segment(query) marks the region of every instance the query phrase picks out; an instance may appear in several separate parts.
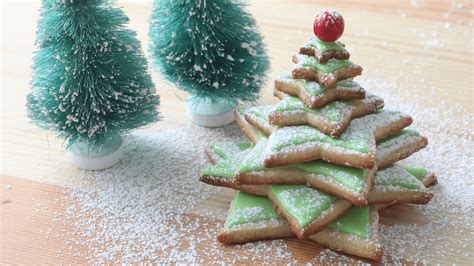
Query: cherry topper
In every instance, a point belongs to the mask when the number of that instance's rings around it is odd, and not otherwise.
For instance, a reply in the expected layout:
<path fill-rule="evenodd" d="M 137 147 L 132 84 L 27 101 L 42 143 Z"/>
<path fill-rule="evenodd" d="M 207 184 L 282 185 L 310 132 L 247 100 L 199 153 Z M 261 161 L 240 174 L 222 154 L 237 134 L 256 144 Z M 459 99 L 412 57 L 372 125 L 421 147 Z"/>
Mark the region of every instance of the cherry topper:
<path fill-rule="evenodd" d="M 315 19 L 313 26 L 313 30 L 316 37 L 323 41 L 329 42 L 333 42 L 340 38 L 344 31 L 344 20 L 342 16 L 338 12 L 334 11 L 327 11 L 327 10 L 318 14 Z"/>

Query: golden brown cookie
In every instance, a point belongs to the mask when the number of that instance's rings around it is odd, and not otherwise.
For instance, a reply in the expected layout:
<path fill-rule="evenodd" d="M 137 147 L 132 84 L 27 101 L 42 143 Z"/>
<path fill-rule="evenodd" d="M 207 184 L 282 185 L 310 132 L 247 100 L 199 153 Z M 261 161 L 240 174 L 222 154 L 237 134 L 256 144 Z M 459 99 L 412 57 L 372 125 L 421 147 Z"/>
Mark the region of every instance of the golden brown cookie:
<path fill-rule="evenodd" d="M 345 130 L 352 119 L 372 113 L 379 109 L 383 108 L 384 102 L 382 98 L 366 92 L 366 98 L 362 99 L 341 101 L 334 101 L 320 108 L 308 108 L 299 98 L 291 96 L 285 93 L 275 89 L 275 95 L 281 99 L 272 109 L 268 115 L 270 124 L 280 126 L 309 125 L 328 135 L 335 137 L 340 136 Z"/>
<path fill-rule="evenodd" d="M 309 108 L 315 108 L 324 106 L 329 103 L 336 100 L 342 100 L 361 99 L 365 98 L 365 90 L 357 83 L 349 79 L 346 80 L 338 81 L 334 87 L 328 88 L 313 80 L 293 79 L 291 73 L 284 73 L 277 78 L 274 82 L 275 89 L 273 94 L 281 99 L 277 92 L 278 91 L 300 98 Z"/>
<path fill-rule="evenodd" d="M 310 126 L 291 126 L 275 128 L 269 138 L 266 150 L 265 167 L 273 167 L 280 166 L 292 163 L 300 163 L 320 159 L 337 164 L 346 165 L 369 169 L 375 166 L 375 142 L 391 135 L 410 125 L 412 121 L 411 117 L 402 113 L 395 111 L 384 110 L 376 113 L 353 119 L 348 127 L 337 139 L 327 135 Z M 262 122 L 246 119 L 250 124 L 254 125 L 262 126 L 262 123 L 254 124 L 254 122 Z M 246 113 L 246 118 L 250 116 Z"/>
<path fill-rule="evenodd" d="M 311 40 L 300 48 L 300 54 L 306 54 L 304 55 L 314 56 L 319 62 L 324 64 L 330 59 L 347 60 L 350 56 L 349 52 L 345 49 L 345 45 L 339 41 L 331 42 L 320 41 L 317 37 L 312 37 Z"/>
<path fill-rule="evenodd" d="M 375 168 L 369 170 L 331 164 L 320 160 L 299 164 L 291 164 L 276 168 L 264 168 L 263 163 L 264 157 L 263 152 L 266 142 L 266 137 L 260 135 L 260 139 L 255 145 L 220 142 L 211 143 L 206 149 L 206 153 L 213 163 L 229 160 L 218 169 L 230 171 L 227 175 L 228 179 L 224 181 L 217 177 L 218 182 L 223 182 L 228 184 L 217 184 L 216 177 L 203 177 L 202 181 L 215 185 L 224 186 L 260 195 L 265 195 L 265 189 L 259 189 L 259 192 L 249 192 L 249 188 L 254 190 L 261 185 L 294 184 L 304 184 L 327 193 L 344 199 L 355 205 L 364 206 L 371 202 L 366 199 L 374 184 Z M 385 151 L 388 150 L 395 152 L 410 150 L 412 146 L 423 141 L 423 137 L 411 130 L 404 130 L 405 134 L 399 134 L 391 139 L 392 145 L 377 146 L 377 152 L 391 158 L 398 158 Z M 389 196 L 384 202 L 377 202 L 378 204 L 387 203 L 397 199 Z M 388 171 L 382 171 L 378 173 L 380 179 L 387 175 Z M 424 197 L 416 190 L 412 190 L 417 197 Z M 388 161 L 383 157 L 377 157 L 384 162 Z M 397 180 L 397 176 L 389 177 L 393 180 Z M 417 203 L 410 198 L 405 199 Z"/>
<path fill-rule="evenodd" d="M 273 206 L 272 202 L 265 197 L 261 197 L 247 194 L 242 192 L 238 192 L 230 207 L 228 217 L 221 232 L 218 234 L 217 238 L 221 243 L 228 244 L 235 244 L 261 240 L 290 237 L 294 235 L 286 219 L 277 212 Z M 335 250 L 375 260 L 380 260 L 382 253 L 382 249 L 378 239 L 378 214 L 376 210 L 368 207 L 362 208 L 351 207 L 344 216 L 331 222 L 321 231 L 309 237 L 309 239 Z"/>
<path fill-rule="evenodd" d="M 347 60 L 343 60 L 331 59 L 324 64 L 319 63 L 316 58 L 307 55 L 297 54 L 298 55 L 293 55 L 292 60 L 295 64 L 295 65 L 292 71 L 292 77 L 295 79 L 315 80 L 327 87 L 334 87 L 338 80 L 342 80 L 352 78 L 361 74 L 362 72 L 362 67 L 358 66 Z"/>

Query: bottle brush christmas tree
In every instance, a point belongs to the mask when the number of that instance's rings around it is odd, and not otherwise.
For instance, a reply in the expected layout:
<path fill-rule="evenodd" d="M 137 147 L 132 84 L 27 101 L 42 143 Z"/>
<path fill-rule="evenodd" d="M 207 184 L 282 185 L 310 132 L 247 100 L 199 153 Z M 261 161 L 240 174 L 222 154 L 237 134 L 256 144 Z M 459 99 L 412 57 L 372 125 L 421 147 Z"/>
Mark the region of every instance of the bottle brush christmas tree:
<path fill-rule="evenodd" d="M 158 120 L 159 116 L 157 108 L 160 99 L 155 93 L 154 85 L 147 69 L 147 63 L 134 31 L 127 28 L 128 18 L 120 8 L 115 6 L 114 1 L 96 0 L 43 0 L 37 31 L 36 50 L 33 60 L 32 92 L 27 96 L 27 108 L 29 116 L 33 122 L 43 128 L 54 131 L 65 140 L 73 161 L 79 167 L 87 169 L 97 169 L 110 166 L 117 162 L 121 151 L 121 135 L 133 129 Z"/>
<path fill-rule="evenodd" d="M 149 34 L 151 40 L 150 47 L 150 52 L 154 60 L 154 66 L 170 81 L 174 83 L 181 89 L 190 93 L 191 97 L 188 103 L 188 114 L 193 122 L 206 126 L 217 126 L 231 122 L 233 118 L 231 111 L 239 101 L 255 101 L 264 82 L 266 73 L 269 67 L 269 61 L 261 35 L 257 30 L 255 20 L 244 10 L 245 3 L 228 0 L 155 0 L 151 18 L 151 22 Z"/>

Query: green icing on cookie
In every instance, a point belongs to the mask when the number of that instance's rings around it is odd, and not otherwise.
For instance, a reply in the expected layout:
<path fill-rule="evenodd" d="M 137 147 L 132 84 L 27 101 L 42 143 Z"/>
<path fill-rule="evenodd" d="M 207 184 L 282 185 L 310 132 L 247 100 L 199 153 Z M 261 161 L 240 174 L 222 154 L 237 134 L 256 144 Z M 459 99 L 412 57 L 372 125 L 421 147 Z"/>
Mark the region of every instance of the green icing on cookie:
<path fill-rule="evenodd" d="M 420 133 L 415 130 L 409 129 L 404 129 L 394 134 L 379 141 L 377 144 L 382 146 L 393 141 L 394 139 L 398 139 L 402 136 L 419 137 L 420 135 Z"/>
<path fill-rule="evenodd" d="M 273 107 L 272 112 L 281 113 L 285 112 L 298 111 L 307 113 L 317 115 L 319 119 L 322 119 L 327 121 L 339 123 L 346 116 L 350 115 L 352 111 L 352 106 L 353 106 L 359 103 L 369 104 L 374 103 L 381 99 L 373 94 L 368 93 L 365 99 L 361 100 L 360 99 L 346 100 L 334 101 L 322 107 L 316 108 L 309 108 L 300 98 L 292 96 L 286 97 L 281 100 Z"/>
<path fill-rule="evenodd" d="M 218 156 L 224 159 L 228 159 L 227 154 L 226 155 L 224 148 L 219 144 L 221 143 L 211 143 L 209 146 Z"/>
<path fill-rule="evenodd" d="M 303 80 L 297 80 L 297 82 L 301 82 L 303 87 L 308 94 L 313 96 L 317 96 L 321 94 L 325 91 L 325 87 L 315 81 L 310 80 L 306 80 L 302 79 Z"/>
<path fill-rule="evenodd" d="M 239 107 L 241 108 L 237 108 L 237 112 L 241 115 L 244 115 L 247 110 L 247 108 L 243 107 Z"/>
<path fill-rule="evenodd" d="M 264 163 L 265 149 L 267 142 L 266 138 L 261 138 L 254 147 L 251 152 L 249 152 L 238 168 L 238 172 L 242 173 L 246 173 L 254 171 L 263 171 L 265 170 Z"/>
<path fill-rule="evenodd" d="M 326 42 L 319 39 L 320 38 L 313 37 L 310 41 L 309 45 L 315 48 L 320 52 L 323 53 L 329 51 L 343 51 L 345 50 L 341 43 L 336 41 L 337 42 Z"/>
<path fill-rule="evenodd" d="M 342 87 L 355 89 L 353 88 L 360 88 L 360 85 L 351 79 L 344 79 L 346 80 L 341 80 L 336 83 L 336 87 Z"/>
<path fill-rule="evenodd" d="M 239 149 L 242 151 L 250 148 L 253 147 L 253 143 L 249 142 L 246 142 L 238 144 Z"/>
<path fill-rule="evenodd" d="M 377 172 L 375 177 L 375 181 L 377 185 L 376 189 L 383 189 L 383 187 L 396 187 L 404 189 L 415 190 L 421 190 L 425 188 L 422 182 L 415 176 L 401 167 L 396 165 L 389 167 L 384 169 Z"/>
<path fill-rule="evenodd" d="M 254 116 L 261 120 L 264 124 L 265 123 L 264 127 L 270 127 L 277 128 L 279 127 L 270 125 L 268 115 L 272 107 L 273 106 L 254 106 L 256 107 L 246 108 L 239 108 L 238 111 L 241 116 L 243 116 L 247 114 Z M 259 137 L 266 137 L 264 133 L 259 130 L 255 129 L 256 132 L 258 133 Z"/>
<path fill-rule="evenodd" d="M 318 174 L 331 178 L 338 183 L 354 191 L 360 192 L 364 187 L 365 180 L 368 174 L 368 170 L 345 166 L 332 164 L 321 160 L 317 160 L 304 163 L 296 164 L 291 164 L 284 166 L 278 168 L 282 169 L 297 168 L 309 173 Z M 247 173 L 257 171 L 264 171 L 268 168 L 264 168 L 265 148 L 267 144 L 266 139 L 261 139 L 247 155 L 238 168 L 238 172 L 243 173 Z"/>
<path fill-rule="evenodd" d="M 317 82 L 312 80 L 298 79 L 293 79 L 292 74 L 289 72 L 283 74 L 277 79 L 279 79 L 286 82 L 293 82 L 303 87 L 308 94 L 312 96 L 318 96 L 322 94 L 326 89 L 324 85 L 320 84 Z M 355 89 L 360 90 L 360 85 L 357 84 L 357 83 L 350 79 L 345 79 L 347 80 L 341 80 L 336 83 L 336 88 L 343 88 L 357 90 Z"/>
<path fill-rule="evenodd" d="M 359 192 L 363 190 L 365 181 L 369 170 L 332 164 L 321 160 L 303 163 L 290 165 L 289 167 L 294 167 L 299 168 L 307 172 L 316 174 L 320 174 L 332 178 L 337 182 L 345 187 L 355 191 Z"/>
<path fill-rule="evenodd" d="M 295 219 L 302 228 L 307 226 L 321 215 L 321 213 L 328 209 L 336 199 L 336 198 L 315 189 L 309 188 L 303 185 L 276 185 L 271 187 L 271 191 L 276 200 L 279 202 L 283 209 Z"/>
<path fill-rule="evenodd" d="M 240 163 L 247 155 L 252 149 L 247 149 L 234 155 L 222 154 L 229 158 L 212 166 L 207 167 L 202 171 L 202 175 L 209 176 L 213 176 L 227 178 L 231 179 L 237 174 L 237 170 Z M 222 155 L 216 153 L 220 156 Z"/>
<path fill-rule="evenodd" d="M 234 200 L 230 209 L 228 218 L 223 228 L 229 229 L 238 226 L 251 223 L 256 223 L 273 219 L 277 219 L 279 220 L 283 219 L 277 212 L 274 208 L 272 202 L 268 198 L 264 197 L 251 195 L 241 192 L 237 192 L 237 194 Z"/>
<path fill-rule="evenodd" d="M 249 108 L 246 113 L 250 114 L 254 116 L 267 122 L 269 121 L 268 116 L 269 113 L 273 107 L 269 105 L 265 105 L 261 106 L 257 106 Z"/>
<path fill-rule="evenodd" d="M 301 64 L 305 67 L 307 67 L 315 69 L 325 73 L 330 73 L 335 71 L 339 69 L 345 68 L 350 66 L 354 64 L 351 61 L 347 60 L 330 59 L 324 64 L 319 63 L 317 59 L 314 57 L 302 55 L 300 55 L 302 59 L 302 60 Z"/>
<path fill-rule="evenodd" d="M 202 175 L 209 176 L 214 176 L 227 178 L 231 179 L 235 176 L 236 172 L 236 168 L 234 163 L 230 162 L 220 162 L 222 163 L 217 163 L 216 165 L 205 168 L 202 172 Z"/>
<path fill-rule="evenodd" d="M 420 168 L 404 166 L 401 168 L 403 168 L 411 174 L 421 181 L 429 174 L 428 170 L 424 168 Z"/>
<path fill-rule="evenodd" d="M 347 111 L 349 105 L 341 101 L 336 101 L 328 104 L 322 108 L 321 107 L 320 114 L 321 116 L 326 118 L 330 121 L 334 122 L 338 122 L 342 119 L 343 115 L 343 113 Z"/>
<path fill-rule="evenodd" d="M 286 97 L 276 104 L 273 110 L 277 112 L 298 111 L 302 111 L 313 114 L 318 115 L 325 119 L 330 121 L 337 122 L 342 119 L 342 115 L 347 109 L 349 107 L 348 104 L 342 101 L 335 101 L 330 103 L 325 106 L 320 108 L 316 108 L 312 109 L 306 106 L 302 100 L 296 97 L 290 96 L 291 97 Z"/>
<path fill-rule="evenodd" d="M 339 139 L 331 137 L 310 126 L 303 125 L 301 126 L 294 126 L 282 127 L 270 136 L 271 146 L 271 151 L 277 152 L 288 146 L 297 145 L 313 142 L 322 142 L 333 146 L 346 148 L 352 150 L 363 153 L 367 153 L 371 144 L 371 137 L 372 132 L 356 132 L 352 135 L 347 133 L 349 129 L 344 132 Z"/>
<path fill-rule="evenodd" d="M 300 99 L 296 97 L 290 96 L 291 97 L 286 97 L 281 100 L 274 106 L 273 110 L 278 112 L 293 111 L 297 110 L 300 111 L 306 111 L 304 107 L 304 105 Z M 315 112 L 313 109 L 307 108 L 309 113 L 310 112 Z"/>
<path fill-rule="evenodd" d="M 369 207 L 357 207 L 353 206 L 346 212 L 344 216 L 330 223 L 327 227 L 360 237 L 366 239 L 370 238 L 371 234 L 370 227 L 370 212 Z"/>
<path fill-rule="evenodd" d="M 330 136 L 326 135 L 315 128 L 306 125 L 298 126 L 292 126 L 282 127 L 275 131 L 269 138 L 269 148 L 271 152 L 279 152 L 284 148 L 312 143 L 315 143 L 316 145 L 327 144 L 334 147 L 339 147 L 358 152 L 364 153 L 368 153 L 370 149 L 375 149 L 374 136 L 374 129 L 399 121 L 404 114 L 394 111 L 385 111 L 382 109 L 374 113 L 352 120 L 345 132 L 338 138 L 334 138 Z"/>
<path fill-rule="evenodd" d="M 242 151 L 251 148 L 254 144 L 250 142 L 246 142 L 238 144 L 226 142 L 214 142 L 209 145 L 209 148 L 213 150 L 213 152 L 217 154 L 220 158 L 224 159 L 228 159 L 229 156 L 236 152 Z"/>
<path fill-rule="evenodd" d="M 253 116 L 254 116 L 262 121 L 258 121 L 262 124 L 263 127 L 268 128 L 272 128 L 272 130 L 276 130 L 280 126 L 275 126 L 270 124 L 269 119 L 269 114 L 270 112 L 273 108 L 273 106 L 268 105 L 266 106 L 258 106 L 250 108 L 246 111 L 246 114 Z M 261 138 L 262 137 L 266 137 L 261 131 L 257 130 L 259 133 Z"/>
<path fill-rule="evenodd" d="M 287 82 L 293 82 L 303 87 L 308 94 L 314 96 L 318 96 L 321 94 L 325 91 L 325 86 L 322 85 L 317 82 L 312 80 L 298 79 L 293 79 L 291 72 L 286 72 L 279 77 L 280 80 L 284 80 Z"/>

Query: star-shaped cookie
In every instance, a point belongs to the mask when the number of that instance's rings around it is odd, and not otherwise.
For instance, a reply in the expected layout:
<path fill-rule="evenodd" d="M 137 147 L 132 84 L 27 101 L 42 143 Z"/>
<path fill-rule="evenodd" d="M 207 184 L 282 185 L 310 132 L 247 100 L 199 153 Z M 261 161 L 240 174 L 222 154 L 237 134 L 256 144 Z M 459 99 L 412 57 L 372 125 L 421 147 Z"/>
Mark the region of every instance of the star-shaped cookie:
<path fill-rule="evenodd" d="M 300 49 L 300 54 L 306 54 L 304 55 L 314 56 L 319 62 L 324 64 L 330 59 L 347 60 L 350 56 L 349 52 L 345 49 L 345 45 L 339 41 L 331 42 L 326 42 L 321 40 L 316 37 L 312 37 L 310 41 L 302 46 Z"/>
<path fill-rule="evenodd" d="M 238 192 L 231 204 L 228 216 L 223 229 L 218 235 L 218 239 L 221 243 L 228 244 L 234 244 L 262 240 L 290 237 L 294 235 L 286 219 L 277 212 L 269 198 L 252 195 L 242 192 Z M 319 232 L 309 237 L 309 239 L 333 249 L 355 255 L 371 259 L 378 260 L 382 253 L 381 246 L 378 239 L 378 213 L 375 208 L 371 207 L 357 208 L 359 207 L 351 207 L 342 217 L 328 224 L 328 226 Z"/>
<path fill-rule="evenodd" d="M 362 72 L 362 68 L 348 60 L 329 59 L 325 64 L 319 63 L 315 57 L 299 54 L 296 55 L 293 55 L 292 60 L 295 64 L 295 65 L 292 71 L 292 77 L 295 79 L 315 80 L 327 87 L 334 87 L 337 81 L 352 78 L 361 74 Z"/>
<path fill-rule="evenodd" d="M 283 126 L 308 125 L 316 128 L 325 134 L 337 137 L 342 134 L 352 119 L 368 114 L 372 113 L 377 110 L 383 108 L 384 104 L 383 99 L 367 92 L 365 99 L 339 101 L 335 101 L 319 108 L 309 108 L 298 98 L 275 89 L 275 95 L 281 99 L 271 110 L 269 114 L 269 120 L 272 125 Z"/>
<path fill-rule="evenodd" d="M 423 204 L 429 202 L 433 195 L 426 187 L 435 183 L 436 177 L 424 169 L 420 168 L 413 168 L 394 165 L 378 171 L 375 177 L 376 185 L 373 187 L 368 196 L 368 201 L 372 204 L 389 204 L 400 203 Z"/>
<path fill-rule="evenodd" d="M 270 135 L 266 151 L 265 167 L 273 167 L 293 163 L 298 163 L 320 159 L 339 164 L 371 169 L 375 164 L 375 142 L 398 132 L 412 123 L 412 117 L 396 111 L 384 110 L 352 120 L 345 132 L 337 139 L 327 135 L 310 126 L 295 126 L 279 127 L 271 125 L 268 121 L 268 113 L 272 108 L 268 106 L 259 106 L 236 112 L 236 120 L 244 132 L 250 139 L 258 141 L 260 134 Z M 427 139 L 423 137 L 425 147 L 427 143 Z M 397 154 L 398 157 L 404 154 Z"/>
<path fill-rule="evenodd" d="M 375 164 L 375 147 L 376 141 L 387 137 L 395 133 L 408 126 L 412 123 L 412 118 L 398 111 L 382 110 L 376 113 L 353 119 L 348 127 L 337 139 L 325 134 L 311 126 L 295 126 L 279 127 L 270 135 L 266 149 L 265 166 L 270 167 L 280 166 L 291 163 L 300 163 L 317 159 L 321 159 L 338 164 L 371 169 Z"/>
<path fill-rule="evenodd" d="M 328 88 L 313 80 L 293 79 L 291 73 L 284 73 L 277 78 L 274 83 L 275 89 L 274 95 L 278 96 L 275 91 L 280 91 L 299 98 L 310 108 L 315 108 L 324 106 L 329 103 L 336 100 L 342 100 L 361 99 L 365 98 L 365 90 L 356 82 L 349 79 L 340 81 L 338 81 L 334 87 Z"/>
<path fill-rule="evenodd" d="M 250 188 L 257 189 L 258 185 L 296 184 L 305 184 L 311 187 L 346 200 L 355 205 L 364 206 L 371 202 L 367 200 L 367 196 L 373 187 L 375 168 L 369 170 L 331 164 L 321 160 L 313 161 L 300 164 L 291 164 L 276 168 L 265 168 L 263 164 L 264 156 L 263 152 L 267 139 L 262 137 L 253 147 L 248 144 L 238 144 L 227 142 L 219 142 L 211 143 L 206 149 L 206 153 L 213 163 L 218 163 L 212 173 L 225 169 L 219 175 L 225 175 L 226 179 L 220 181 L 233 188 L 241 186 L 257 185 Z M 418 134 L 408 133 L 410 140 L 404 135 L 392 138 L 393 146 L 385 145 L 381 148 L 377 147 L 377 151 L 394 160 L 397 156 L 392 156 L 390 151 L 411 154 L 412 148 L 423 144 L 423 138 Z M 414 190 L 407 194 L 430 200 L 426 195 L 420 194 L 420 190 Z M 211 177 L 203 177 L 202 181 L 216 185 L 216 180 Z M 384 203 L 390 203 L 398 199 L 386 197 Z M 379 159 L 383 162 L 389 161 L 381 155 Z M 405 178 L 411 174 L 407 173 L 400 178 Z M 398 160 L 390 161 L 391 165 Z M 403 186 L 402 191 L 408 191 Z M 385 171 L 378 174 L 383 176 Z M 410 197 L 404 200 L 412 200 Z M 380 200 L 377 204 L 383 204 Z"/>

